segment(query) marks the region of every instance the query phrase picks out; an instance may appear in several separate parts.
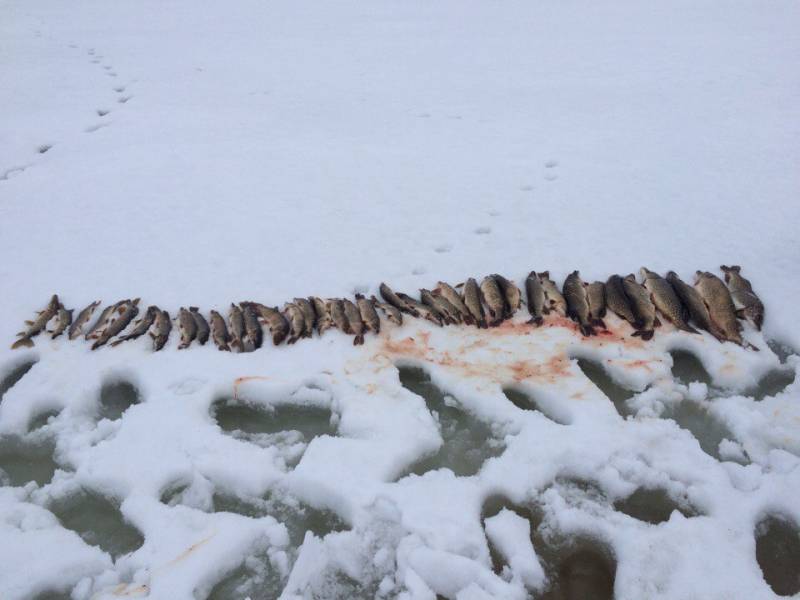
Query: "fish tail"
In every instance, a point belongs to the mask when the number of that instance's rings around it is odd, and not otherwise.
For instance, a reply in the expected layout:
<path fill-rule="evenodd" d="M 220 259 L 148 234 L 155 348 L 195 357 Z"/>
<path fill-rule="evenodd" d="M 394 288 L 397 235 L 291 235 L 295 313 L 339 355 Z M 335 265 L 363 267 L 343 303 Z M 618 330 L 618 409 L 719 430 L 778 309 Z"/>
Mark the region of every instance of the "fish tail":
<path fill-rule="evenodd" d="M 364 343 L 364 335 L 362 334 L 358 334 L 360 335 L 355 336 L 354 340 L 353 345 L 363 345 Z"/>
<path fill-rule="evenodd" d="M 689 324 L 684 324 L 680 329 L 689 333 L 696 334 L 700 334 L 700 332 Z"/>
<path fill-rule="evenodd" d="M 15 342 L 11 345 L 11 349 L 16 349 L 25 347 L 26 348 L 30 348 L 34 346 L 34 342 L 28 337 L 23 337 Z"/>
<path fill-rule="evenodd" d="M 538 327 L 542 325 L 544 320 L 542 316 L 535 316 L 537 317 L 533 317 L 527 321 L 528 324 L 532 324 Z"/>
<path fill-rule="evenodd" d="M 587 337 L 597 334 L 591 325 L 580 325 L 579 327 L 582 334 Z"/>
<path fill-rule="evenodd" d="M 654 335 L 654 331 L 652 330 L 640 330 L 634 334 L 638 333 L 642 340 L 643 340 L 647 341 L 652 339 Z"/>

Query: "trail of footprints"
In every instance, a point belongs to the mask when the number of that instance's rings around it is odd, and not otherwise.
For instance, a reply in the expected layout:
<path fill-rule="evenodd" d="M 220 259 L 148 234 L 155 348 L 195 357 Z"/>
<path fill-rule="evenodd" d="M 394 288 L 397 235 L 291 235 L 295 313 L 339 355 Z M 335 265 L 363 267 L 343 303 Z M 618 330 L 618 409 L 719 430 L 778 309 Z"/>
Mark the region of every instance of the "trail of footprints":
<path fill-rule="evenodd" d="M 581 598 L 591 589 L 593 599 L 612 598 L 617 563 L 612 551 L 599 540 L 584 536 L 561 537 L 551 528 L 543 527 L 543 510 L 536 499 L 519 506 L 501 495 L 486 498 L 480 519 L 484 525 L 505 510 L 530 523 L 530 540 L 548 579 L 544 590 L 530 590 L 549 600 Z M 423 398 L 438 424 L 443 443 L 437 452 L 411 465 L 399 478 L 449 468 L 459 477 L 474 476 L 488 459 L 503 452 L 503 431 L 471 414 L 459 401 L 436 387 L 424 369 L 400 366 L 397 370 L 401 385 Z M 298 453 L 287 452 L 286 469 L 293 468 L 315 436 L 337 434 L 337 419 L 330 409 L 286 403 L 266 407 L 244 403 L 231 398 L 220 398 L 211 405 L 211 415 L 223 433 L 246 443 L 301 449 Z M 47 505 L 65 528 L 75 531 L 88 543 L 108 552 L 114 560 L 136 550 L 144 543 L 141 533 L 124 520 L 117 503 L 91 490 L 83 489 L 67 497 L 52 499 Z M 229 512 L 256 518 L 270 514 L 285 525 L 289 531 L 291 557 L 295 557 L 307 530 L 319 536 L 349 528 L 336 514 L 312 508 L 278 489 L 262 498 L 240 497 L 224 489 L 215 489 L 208 512 Z M 627 497 L 608 498 L 594 482 L 558 477 L 551 487 L 576 507 L 587 503 L 653 525 L 667 521 L 675 509 L 689 519 L 701 513 L 684 498 L 674 497 L 665 489 L 640 487 Z M 755 557 L 767 583 L 779 596 L 800 592 L 800 527 L 782 514 L 768 513 L 755 528 Z M 0 485 L 21 486 L 32 480 L 41 487 L 50 482 L 57 468 L 52 441 L 45 432 L 47 421 L 36 417 L 24 438 L 0 438 Z M 207 598 L 219 600 L 241 594 L 260 600 L 276 597 L 285 586 L 285 578 L 265 554 L 251 558 L 216 584 Z M 718 445 L 723 437 L 733 437 L 700 406 L 665 415 L 697 437 L 702 449 L 719 460 Z M 96 419 L 124 419 L 125 411 L 142 401 L 137 388 L 125 380 L 105 382 L 100 391 Z M 579 358 L 578 366 L 624 416 L 633 414 L 627 402 L 634 394 L 614 383 L 602 366 Z M 569 427 L 569 421 L 541 404 L 524 390 L 509 386 L 503 390 L 510 402 L 522 410 L 537 412 L 560 426 Z M 712 383 L 699 361 L 689 353 L 677 352 L 673 355 L 673 375 L 678 381 Z M 0 398 L 35 366 L 35 361 L 15 364 L 0 382 Z M 177 482 L 163 493 L 161 501 L 169 505 L 191 503 L 184 495 L 188 482 Z M 494 570 L 499 574 L 509 567 L 487 528 L 487 537 Z M 360 584 L 339 573 L 331 573 L 339 590 L 348 590 L 353 596 L 365 593 Z M 759 391 L 765 393 L 776 385 L 768 375 Z M 776 376 L 784 386 L 791 382 L 788 373 Z M 39 598 L 61 598 L 55 591 Z M 687 399 L 678 406 L 694 407 Z"/>

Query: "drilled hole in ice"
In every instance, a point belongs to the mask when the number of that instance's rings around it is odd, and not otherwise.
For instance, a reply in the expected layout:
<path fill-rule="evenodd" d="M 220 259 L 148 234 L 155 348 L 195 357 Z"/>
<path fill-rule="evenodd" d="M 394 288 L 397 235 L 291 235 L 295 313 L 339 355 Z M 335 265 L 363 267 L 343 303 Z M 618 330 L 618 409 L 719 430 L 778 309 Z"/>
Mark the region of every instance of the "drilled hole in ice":
<path fill-rule="evenodd" d="M 0 483 L 4 485 L 21 486 L 32 480 L 41 486 L 50 482 L 58 466 L 53 457 L 54 448 L 49 442 L 41 443 L 34 443 L 23 441 L 17 438 L 0 439 Z"/>
<path fill-rule="evenodd" d="M 35 365 L 37 361 L 26 361 L 11 368 L 7 373 L 0 381 L 0 401 L 1 401 L 6 392 L 22 379 L 23 376 Z"/>
<path fill-rule="evenodd" d="M 793 355 L 800 355 L 798 351 L 786 343 L 775 340 L 768 340 L 767 343 L 768 347 L 777 355 L 781 363 L 785 364 L 788 358 Z"/>
<path fill-rule="evenodd" d="M 762 571 L 765 580 L 775 593 L 782 596 L 790 596 L 800 592 L 800 530 L 797 525 L 785 517 L 776 515 L 768 515 L 757 524 L 755 532 L 756 540 L 756 559 Z"/>
<path fill-rule="evenodd" d="M 335 428 L 332 424 L 332 415 L 329 409 L 316 406 L 285 404 L 279 404 L 268 406 L 260 406 L 242 403 L 232 399 L 225 399 L 215 403 L 212 409 L 218 424 L 226 432 L 241 432 L 245 434 L 272 434 L 296 431 L 301 434 L 306 442 L 317 436 L 335 434 Z"/>
<path fill-rule="evenodd" d="M 104 497 L 88 491 L 82 491 L 66 498 L 54 501 L 50 508 L 64 527 L 77 533 L 88 544 L 99 547 L 114 558 L 133 552 L 142 545 L 144 539 L 138 530 L 126 522 L 116 505 Z"/>
<path fill-rule="evenodd" d="M 694 512 L 674 501 L 664 489 L 638 488 L 633 494 L 614 503 L 614 509 L 638 520 L 653 524 L 658 524 L 669 520 L 673 511 L 677 510 L 686 517 L 696 516 Z"/>
<path fill-rule="evenodd" d="M 579 599 L 604 600 L 612 600 L 616 569 L 616 561 L 613 555 L 605 545 L 593 539 L 581 537 L 570 539 L 557 545 L 545 554 L 552 555 L 552 559 L 545 558 L 546 569 L 549 585 L 548 590 L 541 596 L 545 600 L 575 600 Z"/>
<path fill-rule="evenodd" d="M 592 381 L 612 402 L 620 415 L 625 416 L 631 415 L 634 411 L 629 408 L 627 401 L 633 396 L 633 392 L 617 384 L 608 374 L 603 366 L 597 362 L 580 358 L 577 362 L 579 367 L 586 377 Z"/>
<path fill-rule="evenodd" d="M 770 371 L 760 380 L 755 388 L 745 391 L 744 394 L 748 396 L 752 396 L 756 401 L 760 401 L 767 397 L 775 396 L 781 392 L 795 381 L 795 371 L 791 368 L 783 368 Z"/>
<path fill-rule="evenodd" d="M 450 469 L 456 476 L 471 476 L 478 472 L 486 460 L 499 455 L 504 449 L 503 442 L 495 437 L 490 426 L 475 417 L 467 411 L 453 398 L 445 394 L 431 382 L 429 375 L 423 369 L 412 367 L 398 367 L 400 382 L 408 390 L 420 396 L 425 400 L 427 407 L 438 421 L 443 443 L 438 452 L 415 463 L 407 473 L 420 475 L 429 471 L 445 468 Z"/>
<path fill-rule="evenodd" d="M 34 596 L 32 600 L 71 600 L 71 595 L 69 591 L 48 590 L 39 594 Z"/>
<path fill-rule="evenodd" d="M 536 506 L 530 507 L 519 505 L 512 502 L 506 497 L 502 495 L 492 495 L 485 500 L 482 507 L 481 516 L 481 523 L 485 525 L 485 521 L 490 518 L 495 516 L 505 509 L 513 512 L 524 519 L 528 520 L 530 524 L 531 541 L 535 548 L 538 543 L 535 538 L 538 528 L 542 521 L 542 515 L 540 510 Z M 498 550 L 487 535 L 488 545 L 494 573 L 501 574 L 506 564 L 504 559 Z"/>
<path fill-rule="evenodd" d="M 61 413 L 60 409 L 51 409 L 34 416 L 30 421 L 28 427 L 29 431 L 34 431 L 48 425 L 51 419 L 56 417 Z"/>
<path fill-rule="evenodd" d="M 680 402 L 667 408 L 661 417 L 674 420 L 680 427 L 689 431 L 697 440 L 702 450 L 709 455 L 720 461 L 719 444 L 724 439 L 735 440 L 734 436 L 727 427 L 709 413 L 703 406 L 685 399 Z"/>
<path fill-rule="evenodd" d="M 99 416 L 110 420 L 115 420 L 121 417 L 126 410 L 133 405 L 140 403 L 140 395 L 138 389 L 131 383 L 127 381 L 122 380 L 118 381 L 113 381 L 104 383 L 100 391 L 100 395 L 99 399 L 100 403 Z"/>
<path fill-rule="evenodd" d="M 670 353 L 673 361 L 672 371 L 673 377 L 682 383 L 687 385 L 693 382 L 701 382 L 710 386 L 712 382 L 710 375 L 697 357 L 692 353 L 682 350 L 678 350 Z"/>
<path fill-rule="evenodd" d="M 546 407 L 536 399 L 535 395 L 514 387 L 505 387 L 502 391 L 507 398 L 519 409 L 531 411 L 536 411 L 556 423 L 563 425 L 569 425 L 571 420 L 567 414 L 556 410 L 552 410 L 552 407 Z"/>

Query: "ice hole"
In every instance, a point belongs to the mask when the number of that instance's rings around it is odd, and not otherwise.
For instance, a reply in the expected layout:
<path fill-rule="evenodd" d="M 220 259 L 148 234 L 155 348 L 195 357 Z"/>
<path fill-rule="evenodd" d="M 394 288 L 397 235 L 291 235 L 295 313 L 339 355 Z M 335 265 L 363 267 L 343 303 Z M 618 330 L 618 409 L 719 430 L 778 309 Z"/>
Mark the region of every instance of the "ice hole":
<path fill-rule="evenodd" d="M 37 595 L 33 597 L 33 600 L 71 600 L 71 593 L 67 591 L 48 590 Z"/>
<path fill-rule="evenodd" d="M 529 521 L 531 534 L 531 540 L 535 550 L 537 542 L 535 541 L 536 533 L 542 520 L 541 512 L 535 507 L 529 507 L 516 504 L 510 501 L 507 497 L 500 495 L 494 495 L 487 498 L 484 502 L 481 513 L 481 522 L 485 523 L 486 519 L 493 517 L 506 509 Z M 491 539 L 488 539 L 488 545 L 494 573 L 501 574 L 506 564 L 500 553 L 491 541 Z"/>
<path fill-rule="evenodd" d="M 407 389 L 423 398 L 427 406 L 438 422 L 443 443 L 438 452 L 422 459 L 413 465 L 407 473 L 420 475 L 430 471 L 444 468 L 451 469 L 456 476 L 470 476 L 477 473 L 487 459 L 497 456 L 503 451 L 503 443 L 494 436 L 490 426 L 475 417 L 458 404 L 456 400 L 444 393 L 432 383 L 428 374 L 422 369 L 414 367 L 398 367 L 400 382 Z"/>
<path fill-rule="evenodd" d="M 51 443 L 34 443 L 23 441 L 17 438 L 0 440 L 0 485 L 22 486 L 32 480 L 41 486 L 45 485 L 51 481 L 57 467 L 53 455 L 54 449 Z"/>
<path fill-rule="evenodd" d="M 672 371 L 673 377 L 685 385 L 695 382 L 701 382 L 711 386 L 712 379 L 698 358 L 693 354 L 684 350 L 677 350 L 670 353 L 673 361 Z"/>
<path fill-rule="evenodd" d="M 35 365 L 37 361 L 27 361 L 13 367 L 0 381 L 0 401 L 1 401 L 6 392 L 12 387 Z"/>
<path fill-rule="evenodd" d="M 638 520 L 653 524 L 658 524 L 669 520 L 673 511 L 677 510 L 687 517 L 694 516 L 694 512 L 680 505 L 672 499 L 664 489 L 638 488 L 633 494 L 614 503 L 614 509 Z"/>
<path fill-rule="evenodd" d="M 720 461 L 719 444 L 723 439 L 736 440 L 733 435 L 727 427 L 709 413 L 703 406 L 685 399 L 680 402 L 667 408 L 661 416 L 675 421 L 680 427 L 689 431 L 697 440 L 702 450 L 709 455 Z"/>
<path fill-rule="evenodd" d="M 114 558 L 133 552 L 143 544 L 144 540 L 140 532 L 125 521 L 117 506 L 106 498 L 84 490 L 66 498 L 55 501 L 49 509 L 56 515 L 63 526 L 77 533 L 88 544 L 99 547 Z"/>
<path fill-rule="evenodd" d="M 240 431 L 246 434 L 269 434 L 293 431 L 299 431 L 307 443 L 316 436 L 336 434 L 331 420 L 332 415 L 329 409 L 316 406 L 285 404 L 278 404 L 270 406 L 259 406 L 242 403 L 232 399 L 215 402 L 214 413 L 218 424 L 226 432 Z"/>
<path fill-rule="evenodd" d="M 603 366 L 597 362 L 579 358 L 577 362 L 579 367 L 587 378 L 589 379 L 610 399 L 621 416 L 628 416 L 635 412 L 628 407 L 627 401 L 633 396 L 633 392 L 617 384 L 608 374 Z"/>
<path fill-rule="evenodd" d="M 767 343 L 768 347 L 777 355 L 781 363 L 785 364 L 787 360 L 790 356 L 800 354 L 799 352 L 789 345 L 785 343 L 774 340 L 768 340 Z"/>
<path fill-rule="evenodd" d="M 774 396 L 781 392 L 795 381 L 795 373 L 794 369 L 784 368 L 770 371 L 760 380 L 755 388 L 745 392 L 745 395 L 752 396 L 756 401 L 760 401 L 767 397 Z"/>
<path fill-rule="evenodd" d="M 795 523 L 782 516 L 774 515 L 768 515 L 757 524 L 755 532 L 756 540 L 756 560 L 762 571 L 765 580 L 775 593 L 782 596 L 790 596 L 800 592 L 800 531 Z"/>
<path fill-rule="evenodd" d="M 124 380 L 112 381 L 104 383 L 100 391 L 100 404 L 99 417 L 111 420 L 115 420 L 121 417 L 124 412 L 131 406 L 140 402 L 140 395 L 138 389 L 131 383 Z"/>
<path fill-rule="evenodd" d="M 29 431 L 33 431 L 41 428 L 48 424 L 51 418 L 57 417 L 60 413 L 60 409 L 53 409 L 41 413 L 35 416 L 31 419 L 28 427 Z"/>
<path fill-rule="evenodd" d="M 536 411 L 554 422 L 563 425 L 570 425 L 570 420 L 566 414 L 559 411 L 555 411 L 548 407 L 547 408 L 537 401 L 536 397 L 528 392 L 514 387 L 504 387 L 502 391 L 507 398 L 519 409 L 531 411 Z"/>
<path fill-rule="evenodd" d="M 614 586 L 616 570 L 616 561 L 613 555 L 601 542 L 588 538 L 575 538 L 558 545 L 547 552 L 550 557 L 545 559 L 549 587 L 541 597 L 545 600 L 611 600 L 614 596 Z"/>

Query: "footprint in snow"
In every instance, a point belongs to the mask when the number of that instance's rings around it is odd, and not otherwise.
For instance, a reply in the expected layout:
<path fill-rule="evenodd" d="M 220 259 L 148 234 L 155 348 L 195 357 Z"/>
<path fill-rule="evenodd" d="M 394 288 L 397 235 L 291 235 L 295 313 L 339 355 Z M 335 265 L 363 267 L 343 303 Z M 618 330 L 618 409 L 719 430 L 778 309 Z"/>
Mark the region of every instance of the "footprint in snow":
<path fill-rule="evenodd" d="M 544 163 L 544 166 L 549 169 L 556 167 L 559 164 L 557 160 L 553 159 L 550 159 Z"/>
<path fill-rule="evenodd" d="M 524 185 L 520 186 L 519 190 L 522 191 L 532 191 L 534 188 L 534 186 L 529 184 Z"/>
<path fill-rule="evenodd" d="M 106 74 L 111 77 L 116 77 L 117 75 L 117 73 L 109 71 Z"/>
<path fill-rule="evenodd" d="M 418 266 L 412 270 L 412 274 L 415 275 L 421 275 L 426 273 L 427 271 L 426 267 Z"/>
<path fill-rule="evenodd" d="M 114 92 L 121 93 L 125 91 L 125 86 L 116 86 L 118 87 L 114 87 L 113 90 Z"/>
<path fill-rule="evenodd" d="M 486 226 L 482 226 L 475 229 L 474 233 L 478 235 L 486 235 L 491 233 L 491 228 Z"/>
<path fill-rule="evenodd" d="M 21 166 L 13 167 L 8 169 L 0 175 L 0 181 L 10 179 L 20 174 L 31 165 Z"/>
<path fill-rule="evenodd" d="M 121 96 L 117 101 L 122 104 L 126 103 L 133 97 L 131 96 Z"/>
<path fill-rule="evenodd" d="M 36 150 L 39 154 L 43 154 L 50 150 L 52 148 L 52 144 L 43 144 L 39 146 L 38 146 Z"/>
<path fill-rule="evenodd" d="M 453 248 L 454 247 L 450 244 L 442 244 L 442 245 L 435 247 L 434 250 L 437 253 L 449 253 Z"/>
<path fill-rule="evenodd" d="M 94 125 L 88 127 L 83 130 L 87 133 L 92 133 L 102 128 L 106 127 L 110 124 L 108 123 L 102 123 Z"/>
<path fill-rule="evenodd" d="M 493 209 L 488 211 L 487 212 L 487 213 L 489 216 L 496 217 L 501 215 L 500 211 Z"/>
<path fill-rule="evenodd" d="M 548 181 L 554 181 L 558 179 L 558 175 L 554 173 L 549 173 L 545 174 L 544 179 Z"/>
<path fill-rule="evenodd" d="M 111 111 L 107 109 L 97 109 L 96 112 L 98 116 L 102 117 L 106 115 Z"/>

